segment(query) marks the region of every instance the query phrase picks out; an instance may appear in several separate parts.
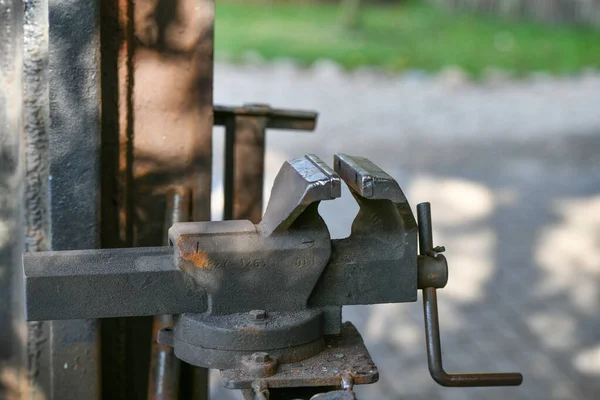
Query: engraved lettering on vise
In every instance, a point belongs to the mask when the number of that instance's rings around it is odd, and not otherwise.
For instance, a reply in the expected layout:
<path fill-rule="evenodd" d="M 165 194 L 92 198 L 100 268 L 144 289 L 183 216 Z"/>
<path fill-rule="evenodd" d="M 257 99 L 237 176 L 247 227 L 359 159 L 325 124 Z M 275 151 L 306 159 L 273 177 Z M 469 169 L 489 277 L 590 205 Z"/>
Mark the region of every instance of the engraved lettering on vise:
<path fill-rule="evenodd" d="M 314 265 L 315 263 L 313 258 L 297 258 L 296 260 L 295 258 L 294 266 L 298 268 L 308 268 Z"/>
<path fill-rule="evenodd" d="M 241 260 L 242 266 L 244 268 L 265 268 L 267 267 L 267 263 L 263 260 L 259 260 L 255 259 L 256 260 Z"/>

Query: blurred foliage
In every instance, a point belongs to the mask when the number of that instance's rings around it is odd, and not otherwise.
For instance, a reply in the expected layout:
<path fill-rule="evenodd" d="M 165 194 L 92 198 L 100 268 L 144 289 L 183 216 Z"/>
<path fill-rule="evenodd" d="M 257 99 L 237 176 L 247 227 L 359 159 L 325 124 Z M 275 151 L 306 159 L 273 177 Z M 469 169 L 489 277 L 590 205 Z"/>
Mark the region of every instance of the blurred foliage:
<path fill-rule="evenodd" d="M 476 76 L 489 67 L 502 69 L 519 75 L 533 71 L 547 71 L 553 73 L 572 73 L 584 67 L 600 67 L 600 31 L 589 28 L 560 26 L 546 26 L 534 23 L 512 22 L 492 17 L 465 13 L 449 13 L 416 0 L 410 0 L 386 5 L 367 2 L 360 7 L 360 29 L 346 30 L 340 20 L 340 3 L 253 3 L 221 0 L 216 2 L 216 34 L 215 45 L 216 57 L 233 61 L 242 61 L 249 50 L 255 52 L 267 59 L 290 58 L 307 65 L 319 59 L 330 59 L 347 68 L 375 66 L 394 71 L 413 69 L 435 71 L 449 65 L 460 67 Z"/>
<path fill-rule="evenodd" d="M 347 29 L 358 29 L 360 26 L 360 18 L 361 4 L 361 0 L 341 0 L 341 22 L 343 27 Z"/>

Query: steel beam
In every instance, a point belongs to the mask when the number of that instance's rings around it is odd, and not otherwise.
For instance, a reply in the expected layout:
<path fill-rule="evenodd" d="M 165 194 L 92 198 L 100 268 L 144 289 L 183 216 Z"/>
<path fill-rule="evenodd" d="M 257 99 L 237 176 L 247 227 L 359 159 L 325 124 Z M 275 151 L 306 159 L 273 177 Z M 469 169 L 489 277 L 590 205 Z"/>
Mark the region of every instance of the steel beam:
<path fill-rule="evenodd" d="M 23 246 L 23 230 L 21 209 L 23 202 L 22 190 L 24 160 L 22 156 L 22 93 L 21 88 L 23 72 L 23 11 L 22 2 L 17 0 L 0 2 L 0 73 L 2 81 L 0 88 L 0 230 L 0 295 L 0 323 L 3 327 L 0 331 L 0 398 L 18 398 L 20 389 L 18 383 L 24 381 L 25 351 L 25 340 L 18 332 L 26 330 L 22 310 L 22 286 L 20 269 L 18 259 Z"/>
<path fill-rule="evenodd" d="M 97 318 L 167 314 L 186 312 L 203 312 L 206 307 L 206 301 L 202 293 L 188 280 L 184 279 L 183 272 L 176 267 L 173 261 L 173 247 L 159 247 L 155 248 L 138 248 L 70 251 L 58 253 L 31 253 L 24 256 L 25 269 L 24 273 L 27 303 L 27 320 L 68 319 L 75 319 L 93 316 Z M 43 296 L 35 295 L 44 292 Z"/>
<path fill-rule="evenodd" d="M 49 40 L 49 85 L 50 133 L 48 138 L 51 245 L 52 250 L 91 249 L 100 247 L 100 211 L 98 206 L 100 198 L 100 78 L 97 72 L 100 62 L 99 19 L 100 13 L 99 4 L 78 0 L 48 0 Z M 100 373 L 99 322 L 90 320 L 73 321 L 53 321 L 50 328 L 51 358 L 51 399 L 78 398 L 95 399 L 100 397 Z"/>

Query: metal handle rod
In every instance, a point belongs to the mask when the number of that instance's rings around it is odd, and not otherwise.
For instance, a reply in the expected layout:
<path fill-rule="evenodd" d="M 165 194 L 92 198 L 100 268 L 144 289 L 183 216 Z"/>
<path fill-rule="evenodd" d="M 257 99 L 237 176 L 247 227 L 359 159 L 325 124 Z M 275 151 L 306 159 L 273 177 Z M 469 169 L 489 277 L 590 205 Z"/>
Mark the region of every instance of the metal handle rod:
<path fill-rule="evenodd" d="M 523 376 L 519 373 L 488 373 L 466 374 L 447 374 L 443 367 L 437 301 L 436 289 L 432 287 L 423 288 L 423 303 L 427 351 L 429 371 L 433 379 L 442 386 L 455 387 L 507 386 L 516 386 L 522 384 Z M 417 213 L 419 229 L 419 238 L 420 254 L 424 255 L 433 248 L 432 234 L 431 211 L 429 203 L 422 203 L 417 205 Z"/>

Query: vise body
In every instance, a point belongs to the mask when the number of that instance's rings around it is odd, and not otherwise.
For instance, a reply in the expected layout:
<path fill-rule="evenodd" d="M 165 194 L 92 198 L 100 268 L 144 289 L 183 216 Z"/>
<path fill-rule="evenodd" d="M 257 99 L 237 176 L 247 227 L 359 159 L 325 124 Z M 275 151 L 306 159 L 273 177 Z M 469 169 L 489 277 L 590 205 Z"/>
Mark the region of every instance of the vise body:
<path fill-rule="evenodd" d="M 257 382 L 269 388 L 312 386 L 344 387 L 377 381 L 378 372 L 356 329 L 349 323 L 342 324 L 341 311 L 343 305 L 412 302 L 417 301 L 417 289 L 424 289 L 426 332 L 430 371 L 437 383 L 449 386 L 484 386 L 521 384 L 521 374 L 490 374 L 448 375 L 442 368 L 435 289 L 444 287 L 448 279 L 446 259 L 439 253 L 444 249 L 432 246 L 429 204 L 419 204 L 417 224 L 407 200 L 396 181 L 368 159 L 336 153 L 333 170 L 313 154 L 284 163 L 276 178 L 265 214 L 259 224 L 241 220 L 235 221 L 175 223 L 168 231 L 169 247 L 110 249 L 31 253 L 23 256 L 26 297 L 26 315 L 29 320 L 45 320 L 174 314 L 174 325 L 159 332 L 159 342 L 173 347 L 176 357 L 194 365 L 222 370 L 223 383 L 228 389 L 257 389 Z M 359 211 L 353 223 L 350 237 L 332 241 L 326 224 L 317 211 L 320 201 L 340 198 L 342 179 L 358 203 Z"/>

